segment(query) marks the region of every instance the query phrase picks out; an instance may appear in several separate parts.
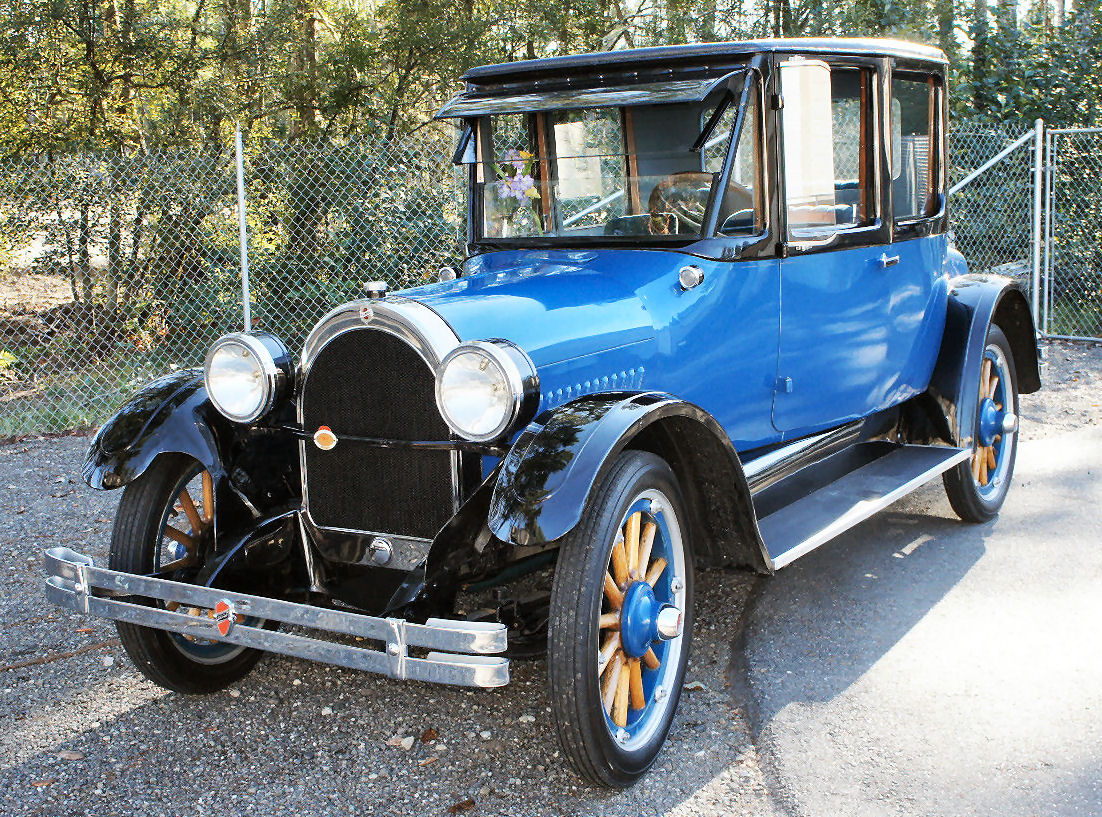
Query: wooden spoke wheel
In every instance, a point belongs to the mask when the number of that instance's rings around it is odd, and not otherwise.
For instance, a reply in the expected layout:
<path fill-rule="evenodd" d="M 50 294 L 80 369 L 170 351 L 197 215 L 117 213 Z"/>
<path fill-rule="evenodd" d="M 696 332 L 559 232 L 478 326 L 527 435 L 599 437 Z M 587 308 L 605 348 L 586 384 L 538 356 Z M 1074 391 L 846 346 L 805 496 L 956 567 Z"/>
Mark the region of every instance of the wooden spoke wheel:
<path fill-rule="evenodd" d="M 196 463 L 175 488 L 175 495 L 163 517 L 160 535 L 154 555 L 154 572 L 162 575 L 185 571 L 189 568 L 196 568 L 202 564 L 214 517 L 214 482 L 209 472 Z M 172 633 L 171 637 L 188 656 L 201 663 L 220 662 L 230 655 L 242 652 L 244 648 L 189 634 Z M 166 609 L 199 618 L 214 619 L 215 610 L 203 607 L 183 606 L 176 602 L 168 602 L 163 605 Z M 236 623 L 248 620 L 242 614 L 236 614 Z"/>
<path fill-rule="evenodd" d="M 633 503 L 613 544 L 603 584 L 604 602 L 598 622 L 602 635 L 596 670 L 602 685 L 602 701 L 611 728 L 622 743 L 630 743 L 633 736 L 629 728 L 639 727 L 648 707 L 661 704 L 670 691 L 662 685 L 664 661 L 676 661 L 669 651 L 679 649 L 680 644 L 670 645 L 671 640 L 680 641 L 684 600 L 683 564 L 670 565 L 671 535 L 668 520 L 668 500 L 657 491 L 646 491 Z M 679 546 L 675 559 L 683 563 L 683 551 Z"/>
<path fill-rule="evenodd" d="M 215 511 L 214 479 L 197 461 L 181 455 L 160 455 L 140 477 L 126 486 L 116 516 L 109 562 L 111 569 L 140 574 L 149 574 L 184 582 L 191 582 L 209 554 Z M 154 682 L 179 692 L 213 692 L 239 679 L 253 667 L 262 653 L 237 644 L 117 622 L 121 642 L 139 669 Z M 198 618 L 214 619 L 214 610 L 150 601 L 164 608 Z M 237 622 L 253 626 L 266 626 L 261 620 L 237 616 Z"/>
<path fill-rule="evenodd" d="M 945 485 L 953 508 L 964 520 L 980 522 L 993 518 L 1005 499 L 1012 476 L 1016 450 L 1018 423 L 1018 397 L 1012 352 L 1004 333 L 996 326 L 991 326 L 979 373 L 973 455 L 968 461 L 945 474 Z"/>
<path fill-rule="evenodd" d="M 691 625 L 692 570 L 683 505 L 676 479 L 665 462 L 649 453 L 631 451 L 622 455 L 602 485 L 595 491 L 579 525 L 566 537 L 557 563 L 549 626 L 548 675 L 558 734 L 565 753 L 583 775 L 603 785 L 628 786 L 652 764 L 667 735 L 679 695 L 687 658 Z"/>

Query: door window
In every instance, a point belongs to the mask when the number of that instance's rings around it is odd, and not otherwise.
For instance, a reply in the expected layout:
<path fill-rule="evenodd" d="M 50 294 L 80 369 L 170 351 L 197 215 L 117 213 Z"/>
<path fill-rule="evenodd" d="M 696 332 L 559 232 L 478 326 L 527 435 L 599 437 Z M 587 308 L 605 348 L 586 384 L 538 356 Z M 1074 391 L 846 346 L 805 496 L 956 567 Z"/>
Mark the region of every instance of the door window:
<path fill-rule="evenodd" d="M 781 85 L 784 102 L 782 113 L 786 202 L 789 239 L 794 240 L 821 239 L 840 231 L 869 223 L 872 194 L 871 105 L 871 72 L 862 69 L 830 68 L 824 61 L 796 60 L 781 65 Z"/>
<path fill-rule="evenodd" d="M 939 209 L 938 196 L 940 185 L 935 185 L 935 177 L 938 172 L 937 149 L 937 136 L 934 126 L 938 104 L 938 87 L 926 78 L 909 78 L 896 75 L 892 80 L 891 122 L 892 134 L 892 176 L 894 217 L 897 222 L 911 220 L 937 214 Z"/>

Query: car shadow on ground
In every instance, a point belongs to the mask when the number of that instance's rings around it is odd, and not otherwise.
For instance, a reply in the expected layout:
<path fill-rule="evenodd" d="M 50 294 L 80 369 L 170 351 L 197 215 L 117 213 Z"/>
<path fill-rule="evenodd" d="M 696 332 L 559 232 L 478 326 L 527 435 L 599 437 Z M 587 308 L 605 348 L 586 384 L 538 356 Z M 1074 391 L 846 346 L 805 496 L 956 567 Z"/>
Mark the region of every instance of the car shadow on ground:
<path fill-rule="evenodd" d="M 747 607 L 745 626 L 732 650 L 731 678 L 741 679 L 739 691 L 749 704 L 755 735 L 760 734 L 780 711 L 792 703 L 829 701 L 851 686 L 904 637 L 976 564 L 985 552 L 985 542 L 994 523 L 969 526 L 952 517 L 945 500 L 935 499 L 941 482 L 925 488 L 906 504 L 926 507 L 880 513 L 761 583 Z"/>

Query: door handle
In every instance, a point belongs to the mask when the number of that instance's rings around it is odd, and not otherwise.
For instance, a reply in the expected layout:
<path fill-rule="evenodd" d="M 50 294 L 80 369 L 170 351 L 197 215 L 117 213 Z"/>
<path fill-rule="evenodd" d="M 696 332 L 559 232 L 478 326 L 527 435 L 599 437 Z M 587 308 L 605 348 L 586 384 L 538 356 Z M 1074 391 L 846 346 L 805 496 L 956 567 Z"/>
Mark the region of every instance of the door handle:
<path fill-rule="evenodd" d="M 886 269 L 899 263 L 900 259 L 900 255 L 888 256 L 885 252 L 878 258 L 879 265 L 882 269 Z"/>

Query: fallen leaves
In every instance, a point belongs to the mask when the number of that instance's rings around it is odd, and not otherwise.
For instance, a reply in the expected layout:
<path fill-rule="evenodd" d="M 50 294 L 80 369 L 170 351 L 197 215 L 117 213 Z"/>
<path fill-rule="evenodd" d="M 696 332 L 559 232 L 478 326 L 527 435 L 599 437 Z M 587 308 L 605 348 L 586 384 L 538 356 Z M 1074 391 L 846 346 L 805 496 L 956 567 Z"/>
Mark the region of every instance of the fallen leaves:
<path fill-rule="evenodd" d="M 40 788 L 48 786 L 53 784 L 57 782 L 58 778 L 50 778 L 48 779 L 34 781 L 30 782 L 33 787 Z"/>
<path fill-rule="evenodd" d="M 435 740 L 440 736 L 436 729 L 430 727 L 423 732 L 420 738 L 421 743 L 429 743 Z"/>
<path fill-rule="evenodd" d="M 471 811 L 475 808 L 476 804 L 474 800 L 470 798 L 458 802 L 449 807 L 448 813 L 453 814 L 458 814 Z"/>

